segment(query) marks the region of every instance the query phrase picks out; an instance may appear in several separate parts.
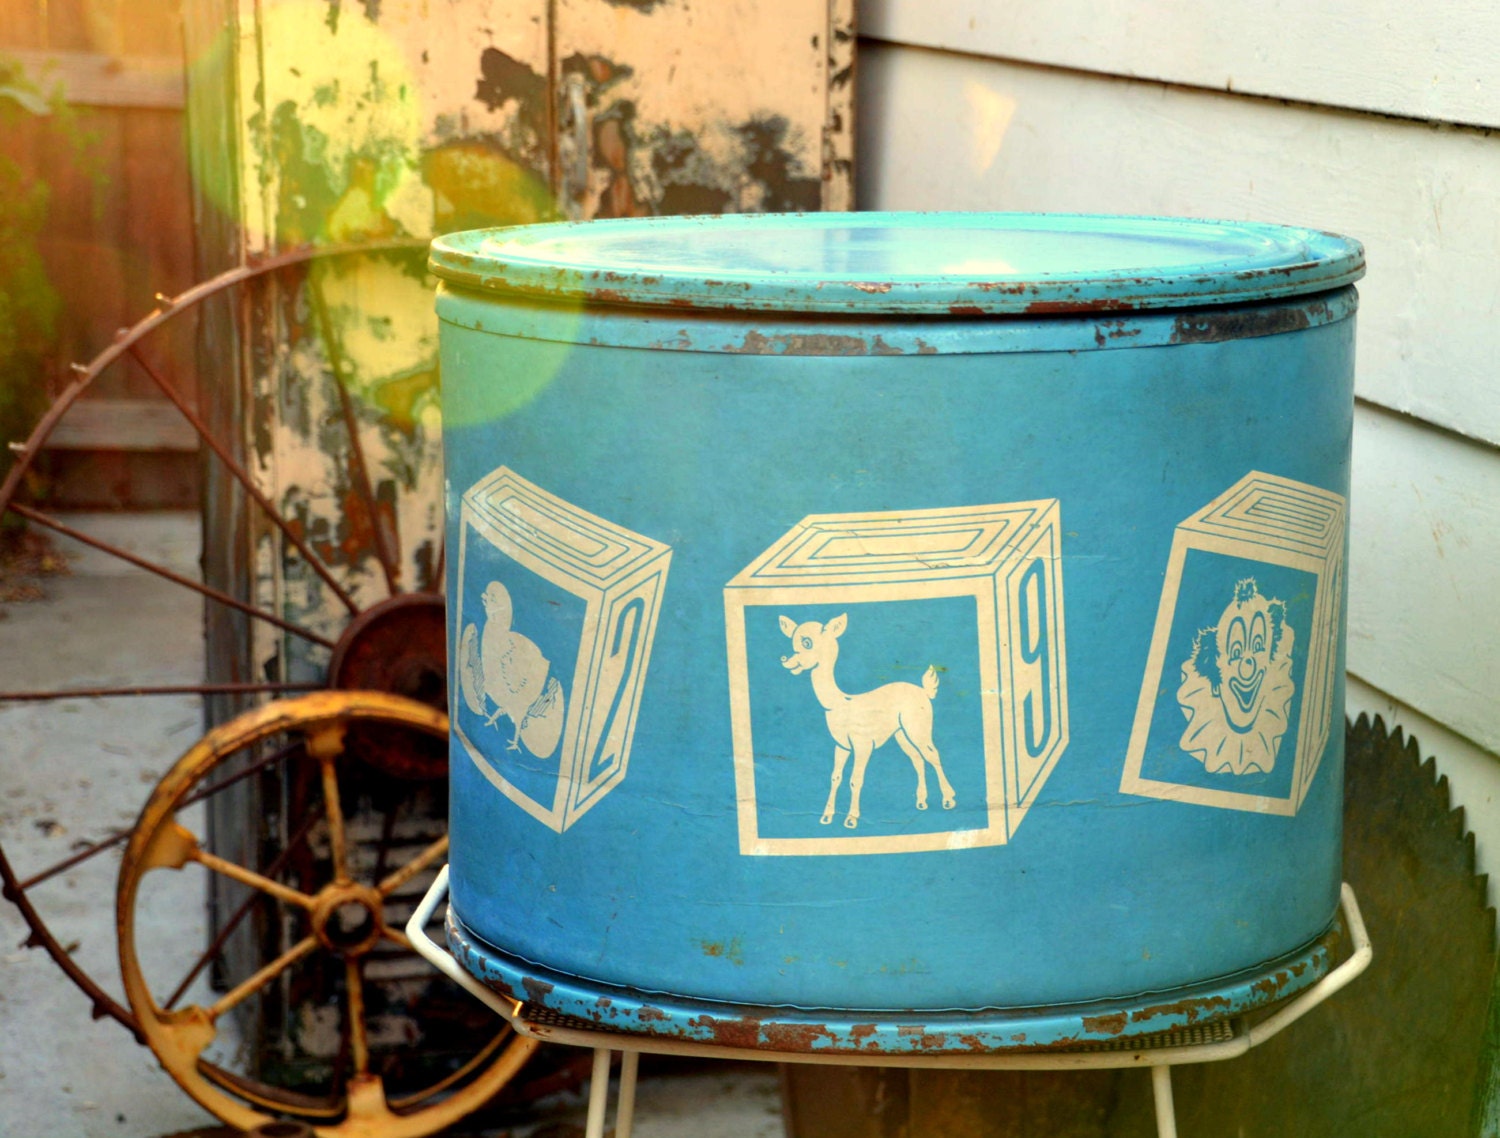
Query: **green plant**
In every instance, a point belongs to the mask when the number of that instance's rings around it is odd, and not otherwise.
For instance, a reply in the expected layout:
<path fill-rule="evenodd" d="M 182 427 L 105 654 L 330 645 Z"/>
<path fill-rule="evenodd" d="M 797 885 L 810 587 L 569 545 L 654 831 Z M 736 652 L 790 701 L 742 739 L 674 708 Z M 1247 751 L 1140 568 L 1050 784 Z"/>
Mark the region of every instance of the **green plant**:
<path fill-rule="evenodd" d="M 0 479 L 7 473 L 14 459 L 7 443 L 25 438 L 44 408 L 47 399 L 46 368 L 56 340 L 57 317 L 62 303 L 46 272 L 38 244 L 48 217 L 50 190 L 46 182 L 26 170 L 13 155 L 0 151 Z M 98 184 L 99 173 L 90 160 L 90 136 L 82 130 L 59 88 L 46 95 L 15 61 L 0 55 L 0 137 L 16 137 L 15 126 L 22 120 L 45 116 L 51 129 L 67 141 L 81 172 Z"/>

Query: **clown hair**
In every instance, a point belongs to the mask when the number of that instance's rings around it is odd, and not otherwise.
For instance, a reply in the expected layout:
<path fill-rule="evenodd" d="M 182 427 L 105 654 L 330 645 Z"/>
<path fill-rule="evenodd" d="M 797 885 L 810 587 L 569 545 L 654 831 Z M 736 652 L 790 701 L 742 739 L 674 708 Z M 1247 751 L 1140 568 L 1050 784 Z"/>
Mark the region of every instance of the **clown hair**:
<path fill-rule="evenodd" d="M 1190 661 L 1193 668 L 1210 683 L 1212 690 L 1217 694 L 1222 681 L 1216 641 L 1217 627 L 1210 627 L 1199 631 L 1194 638 Z"/>
<path fill-rule="evenodd" d="M 1278 599 L 1267 600 L 1271 625 L 1270 655 L 1275 658 L 1279 653 L 1279 648 L 1286 617 L 1286 606 L 1284 602 Z"/>

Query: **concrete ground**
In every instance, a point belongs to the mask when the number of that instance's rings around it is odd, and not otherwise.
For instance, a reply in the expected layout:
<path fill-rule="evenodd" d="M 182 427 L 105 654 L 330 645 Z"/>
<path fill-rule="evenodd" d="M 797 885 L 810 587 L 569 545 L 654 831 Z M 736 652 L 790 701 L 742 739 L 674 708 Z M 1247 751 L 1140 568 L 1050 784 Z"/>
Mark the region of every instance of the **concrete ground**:
<path fill-rule="evenodd" d="M 151 1053 L 111 1019 L 91 1020 L 89 1001 L 42 951 L 25 949 L 26 928 L 14 906 L 0 901 L 0 1135 L 4 1138 L 154 1138 L 217 1125 L 166 1076 Z M 67 856 L 83 839 L 131 826 L 156 780 L 203 732 L 197 698 L 188 696 L 36 703 L 0 703 L 0 840 L 21 877 Z M 93 550 L 66 544 L 71 573 L 46 579 L 44 599 L 0 606 L 0 690 L 48 690 L 95 685 L 196 683 L 202 678 L 201 602 L 188 591 Z M 642 1079 L 635 1130 L 639 1138 L 783 1138 L 776 1070 L 774 1066 L 729 1066 Z M 122 1003 L 116 959 L 114 897 L 119 851 L 113 850 L 29 893 L 75 959 Z M 77 515 L 72 524 L 193 577 L 197 575 L 198 520 L 191 514 Z M 180 974 L 206 943 L 206 915 L 201 892 L 189 889 L 154 895 L 141 923 L 154 934 L 154 963 Z M 528 1126 L 513 1129 L 505 1138 L 561 1138 L 582 1134 L 583 1096 L 573 1093 L 550 1100 Z"/>

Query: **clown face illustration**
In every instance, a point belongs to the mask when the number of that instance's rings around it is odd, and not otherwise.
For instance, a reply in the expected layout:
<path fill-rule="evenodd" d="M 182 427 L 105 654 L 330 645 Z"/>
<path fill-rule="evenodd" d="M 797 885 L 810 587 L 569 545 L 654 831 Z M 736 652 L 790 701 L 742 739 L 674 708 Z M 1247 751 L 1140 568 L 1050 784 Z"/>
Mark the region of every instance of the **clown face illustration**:
<path fill-rule="evenodd" d="M 1296 690 L 1291 674 L 1294 634 L 1287 622 L 1284 602 L 1261 595 L 1253 578 L 1238 582 L 1215 627 L 1202 630 L 1195 639 L 1192 652 L 1182 667 L 1182 682 L 1176 697 L 1188 721 L 1179 746 L 1204 764 L 1206 771 L 1239 774 L 1271 772 L 1288 723 L 1289 706 Z"/>
<path fill-rule="evenodd" d="M 1271 658 L 1272 611 L 1266 599 L 1256 591 L 1247 600 L 1232 600 L 1221 616 L 1215 632 L 1221 678 L 1219 693 L 1229 725 L 1237 732 L 1244 733 L 1251 729 L 1263 704 L 1264 683 Z M 1276 612 L 1277 632 L 1281 630 L 1282 609 Z"/>

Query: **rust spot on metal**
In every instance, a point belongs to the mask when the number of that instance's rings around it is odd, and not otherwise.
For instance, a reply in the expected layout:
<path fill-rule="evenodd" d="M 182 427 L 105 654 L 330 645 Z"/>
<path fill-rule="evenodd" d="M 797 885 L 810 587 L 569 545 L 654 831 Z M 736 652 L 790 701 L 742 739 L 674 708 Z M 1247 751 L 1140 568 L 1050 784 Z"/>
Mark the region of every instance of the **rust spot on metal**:
<path fill-rule="evenodd" d="M 1271 975 L 1263 978 L 1255 983 L 1250 990 L 1255 994 L 1269 1001 L 1278 999 L 1290 984 L 1293 977 L 1285 968 Z"/>
<path fill-rule="evenodd" d="M 1132 306 L 1130 301 L 1113 297 L 1101 297 L 1090 300 L 1040 300 L 1030 303 L 1025 310 L 1026 314 L 1035 315 L 1082 314 L 1094 312 L 1130 310 Z"/>
<path fill-rule="evenodd" d="M 765 1026 L 766 1045 L 772 1050 L 791 1052 L 809 1052 L 814 1050 L 819 1040 L 834 1039 L 833 1035 L 825 1025 L 811 1024 L 773 1023 Z"/>
<path fill-rule="evenodd" d="M 642 1006 L 636 1014 L 637 1020 L 646 1023 L 664 1022 L 668 1020 L 668 1015 L 660 1009 L 648 1006 Z"/>
<path fill-rule="evenodd" d="M 1137 1009 L 1131 1013 L 1131 1022 L 1139 1023 L 1163 1017 L 1180 1018 L 1184 1024 L 1189 1025 L 1218 1018 L 1232 1011 L 1234 1006 L 1231 1000 L 1221 995 L 1203 998 L 1190 998 Z M 1086 1028 L 1090 1020 L 1085 1019 Z"/>
<path fill-rule="evenodd" d="M 753 330 L 746 333 L 739 347 L 729 346 L 727 350 L 740 354 L 777 354 L 801 356 L 860 356 L 869 354 L 869 345 L 861 336 L 824 333 L 793 333 L 770 336 Z"/>
<path fill-rule="evenodd" d="M 871 345 L 874 355 L 899 355 L 903 354 L 901 349 L 892 345 L 885 341 L 883 337 L 877 334 L 874 338 Z"/>
<path fill-rule="evenodd" d="M 544 1003 L 546 997 L 555 989 L 553 984 L 527 977 L 522 980 L 523 987 L 527 994 L 528 1002 Z"/>
<path fill-rule="evenodd" d="M 949 313 L 956 316 L 981 316 L 985 314 L 984 310 L 981 306 L 971 305 L 956 304 L 949 306 Z"/>
<path fill-rule="evenodd" d="M 881 294 L 891 292 L 892 284 L 888 282 L 853 282 L 853 287 L 862 292 L 870 294 Z"/>
<path fill-rule="evenodd" d="M 1083 1018 L 1083 1026 L 1086 1033 L 1093 1035 L 1118 1035 L 1124 1032 L 1127 1025 L 1127 1018 L 1125 1012 Z"/>
<path fill-rule="evenodd" d="M 751 1018 L 732 1020 L 720 1020 L 708 1015 L 702 1015 L 690 1021 L 689 1026 L 707 1031 L 711 1034 L 715 1042 L 722 1045 L 743 1048 L 756 1048 L 761 1046 L 760 1039 L 761 1021 L 756 1018 Z"/>
<path fill-rule="evenodd" d="M 721 941 L 699 941 L 700 948 L 707 957 L 724 959 L 734 964 L 742 966 L 744 962 L 743 948 L 740 938 L 734 937 L 727 942 Z"/>
<path fill-rule="evenodd" d="M 856 1045 L 863 1045 L 865 1041 L 875 1034 L 878 1029 L 876 1024 L 857 1024 L 852 1026 L 849 1033 L 851 1038 Z"/>
<path fill-rule="evenodd" d="M 1324 302 L 1303 305 L 1222 310 L 1205 310 L 1180 314 L 1175 320 L 1171 344 L 1210 343 L 1266 336 L 1298 331 L 1308 328 L 1315 317 L 1325 319 L 1329 312 Z"/>
<path fill-rule="evenodd" d="M 919 355 L 930 355 L 937 354 L 937 348 L 920 338 L 916 338 L 915 341 L 917 345 Z"/>

